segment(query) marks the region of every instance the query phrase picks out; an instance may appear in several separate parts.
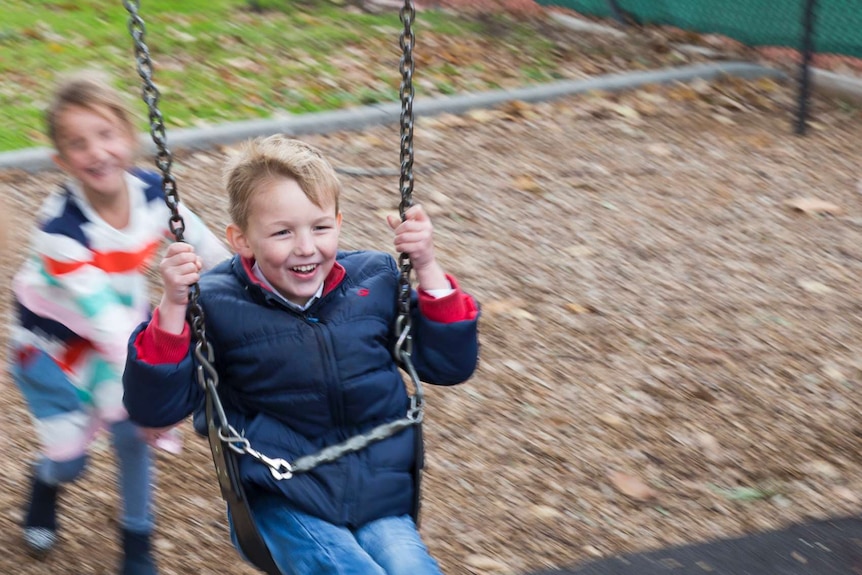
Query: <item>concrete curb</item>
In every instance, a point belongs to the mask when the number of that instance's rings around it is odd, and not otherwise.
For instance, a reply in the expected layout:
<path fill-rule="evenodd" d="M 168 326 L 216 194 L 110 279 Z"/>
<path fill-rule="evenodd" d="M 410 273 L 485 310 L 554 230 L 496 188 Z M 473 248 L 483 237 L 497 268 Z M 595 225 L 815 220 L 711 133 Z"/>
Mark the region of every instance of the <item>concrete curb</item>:
<path fill-rule="evenodd" d="M 744 62 L 716 62 L 654 71 L 613 74 L 588 79 L 563 81 L 534 87 L 509 90 L 502 90 L 414 101 L 415 117 L 432 116 L 446 113 L 459 114 L 478 108 L 488 108 L 512 101 L 540 102 L 592 91 L 620 91 L 650 84 L 665 84 L 675 82 L 688 82 L 698 79 L 708 80 L 723 76 L 785 78 L 785 73 L 772 68 Z M 359 130 L 372 126 L 398 122 L 402 110 L 399 102 L 334 111 L 228 123 L 210 127 L 190 129 L 168 129 L 168 145 L 172 151 L 183 149 L 209 149 L 215 146 L 233 143 L 253 137 L 281 133 L 295 136 Z M 34 172 L 53 168 L 50 148 L 31 148 L 12 152 L 0 153 L 0 169 L 15 169 Z M 142 136 L 144 143 L 144 153 L 154 154 L 155 148 L 148 136 Z"/>
<path fill-rule="evenodd" d="M 839 74 L 821 69 L 811 68 L 813 90 L 826 94 L 847 99 L 857 104 L 862 104 L 862 79 Z"/>

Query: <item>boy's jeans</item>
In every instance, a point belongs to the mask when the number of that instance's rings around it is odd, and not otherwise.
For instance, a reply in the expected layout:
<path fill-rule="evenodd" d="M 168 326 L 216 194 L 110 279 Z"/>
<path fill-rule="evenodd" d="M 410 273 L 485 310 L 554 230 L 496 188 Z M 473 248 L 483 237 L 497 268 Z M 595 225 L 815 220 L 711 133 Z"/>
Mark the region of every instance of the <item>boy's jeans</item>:
<path fill-rule="evenodd" d="M 413 520 L 409 515 L 382 518 L 371 522 L 355 530 L 337 526 L 285 506 L 282 499 L 277 497 L 258 497 L 254 502 L 252 509 L 258 528 L 278 566 L 284 575 L 442 575 L 438 565 L 430 555 L 420 536 Z M 231 521 L 231 534 L 235 547 L 237 542 Z"/>

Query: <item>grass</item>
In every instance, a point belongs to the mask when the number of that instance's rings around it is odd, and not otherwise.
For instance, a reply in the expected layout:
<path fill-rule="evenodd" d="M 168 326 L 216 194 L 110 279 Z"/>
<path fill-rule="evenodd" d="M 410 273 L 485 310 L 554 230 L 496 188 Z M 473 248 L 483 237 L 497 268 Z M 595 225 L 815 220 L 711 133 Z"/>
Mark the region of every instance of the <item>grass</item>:
<path fill-rule="evenodd" d="M 309 112 L 397 100 L 400 21 L 396 12 L 374 15 L 344 9 L 333 2 L 300 3 L 287 0 L 143 0 L 139 6 L 155 68 L 154 79 L 162 94 L 161 107 L 169 127 L 184 127 L 283 114 Z M 118 88 L 136 98 L 142 130 L 146 128 L 144 104 L 136 97 L 141 92 L 127 26 L 128 15 L 121 0 L 4 0 L 0 31 L 0 152 L 48 144 L 43 134 L 42 113 L 58 75 L 74 69 L 93 67 L 104 69 L 114 77 Z M 471 20 L 448 13 L 433 11 L 419 13 L 416 27 L 417 97 L 493 88 L 507 83 L 525 85 L 554 78 L 553 45 L 523 23 L 494 21 L 492 34 L 486 22 Z M 253 4 L 269 10 L 251 10 Z"/>

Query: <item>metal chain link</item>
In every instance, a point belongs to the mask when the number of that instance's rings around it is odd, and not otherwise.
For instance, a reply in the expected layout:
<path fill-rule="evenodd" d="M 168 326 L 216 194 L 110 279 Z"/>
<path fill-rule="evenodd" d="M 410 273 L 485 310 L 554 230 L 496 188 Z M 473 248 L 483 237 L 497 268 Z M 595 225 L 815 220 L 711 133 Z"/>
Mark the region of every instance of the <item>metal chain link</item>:
<path fill-rule="evenodd" d="M 412 343 L 410 313 L 410 274 L 412 267 L 407 254 L 399 254 L 400 271 L 395 353 L 410 377 L 415 390 L 405 417 L 379 426 L 366 433 L 355 436 L 341 443 L 327 447 L 317 453 L 301 457 L 292 463 L 280 458 L 270 458 L 254 449 L 248 440 L 229 423 L 217 392 L 218 374 L 214 366 L 214 353 L 206 338 L 204 312 L 199 302 L 200 289 L 197 283 L 190 287 L 188 316 L 195 341 L 194 354 L 198 364 L 196 373 L 198 382 L 211 397 L 216 414 L 220 440 L 235 453 L 247 455 L 268 466 L 275 480 L 289 479 L 296 473 L 306 472 L 320 465 L 332 462 L 347 454 L 362 450 L 370 444 L 389 437 L 408 427 L 421 423 L 424 416 L 424 402 L 421 384 L 411 359 Z M 139 1 L 123 0 L 123 4 L 129 14 L 129 30 L 134 41 L 137 70 L 143 82 L 142 97 L 148 108 L 151 134 L 157 148 L 156 165 L 162 173 L 165 200 L 171 212 L 169 226 L 177 241 L 182 241 L 185 228 L 184 221 L 179 212 L 179 198 L 175 181 L 171 173 L 172 156 L 168 148 L 163 117 L 158 107 L 160 94 L 152 79 L 153 68 L 149 50 L 145 42 L 145 25 L 139 14 Z M 402 103 L 401 126 L 401 176 L 400 183 L 401 201 L 399 209 L 403 220 L 406 209 L 412 205 L 413 176 L 413 103 L 414 91 L 412 81 L 414 66 L 412 50 L 415 41 L 412 29 L 415 12 L 412 0 L 406 0 L 399 16 L 405 25 L 400 40 L 402 51 L 400 67 L 402 78 L 400 92 Z"/>
<path fill-rule="evenodd" d="M 414 162 L 413 138 L 414 134 L 414 91 L 413 78 L 415 67 L 413 52 L 415 41 L 413 26 L 416 12 L 412 0 L 406 0 L 399 14 L 403 27 L 399 41 L 402 52 L 399 67 L 401 78 L 399 94 L 402 105 L 400 119 L 400 168 L 401 172 L 399 184 L 400 197 L 399 212 L 403 221 L 408 208 L 413 205 L 412 195 L 414 184 L 413 166 Z M 413 367 L 412 361 L 411 288 L 410 276 L 412 269 L 412 263 L 408 254 L 402 252 L 399 256 L 400 275 L 399 280 L 398 307 L 399 314 L 396 325 L 396 342 L 394 348 L 394 354 L 408 373 L 414 388 L 413 400 L 417 422 L 421 422 L 424 415 L 424 396 L 421 383 Z"/>

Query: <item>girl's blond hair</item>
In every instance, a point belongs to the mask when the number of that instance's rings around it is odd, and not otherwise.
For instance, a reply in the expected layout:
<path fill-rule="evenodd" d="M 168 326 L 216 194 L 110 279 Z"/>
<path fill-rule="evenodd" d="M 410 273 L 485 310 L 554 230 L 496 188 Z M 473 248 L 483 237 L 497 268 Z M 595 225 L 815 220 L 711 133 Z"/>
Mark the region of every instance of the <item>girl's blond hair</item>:
<path fill-rule="evenodd" d="M 110 114 L 112 118 L 117 120 L 133 139 L 136 132 L 135 128 L 134 117 L 120 93 L 112 86 L 107 76 L 100 72 L 92 70 L 86 70 L 73 73 L 62 78 L 56 86 L 53 97 L 46 111 L 47 134 L 54 146 L 58 148 L 58 132 L 60 115 L 70 107 L 80 107 L 101 115 Z"/>
<path fill-rule="evenodd" d="M 309 200 L 318 207 L 333 204 L 338 214 L 341 183 L 331 165 L 316 148 L 304 142 L 279 135 L 253 139 L 244 143 L 236 154 L 229 158 L 224 171 L 229 200 L 229 212 L 233 222 L 243 230 L 247 229 L 251 200 L 266 185 L 277 179 L 285 178 L 295 180 Z"/>

